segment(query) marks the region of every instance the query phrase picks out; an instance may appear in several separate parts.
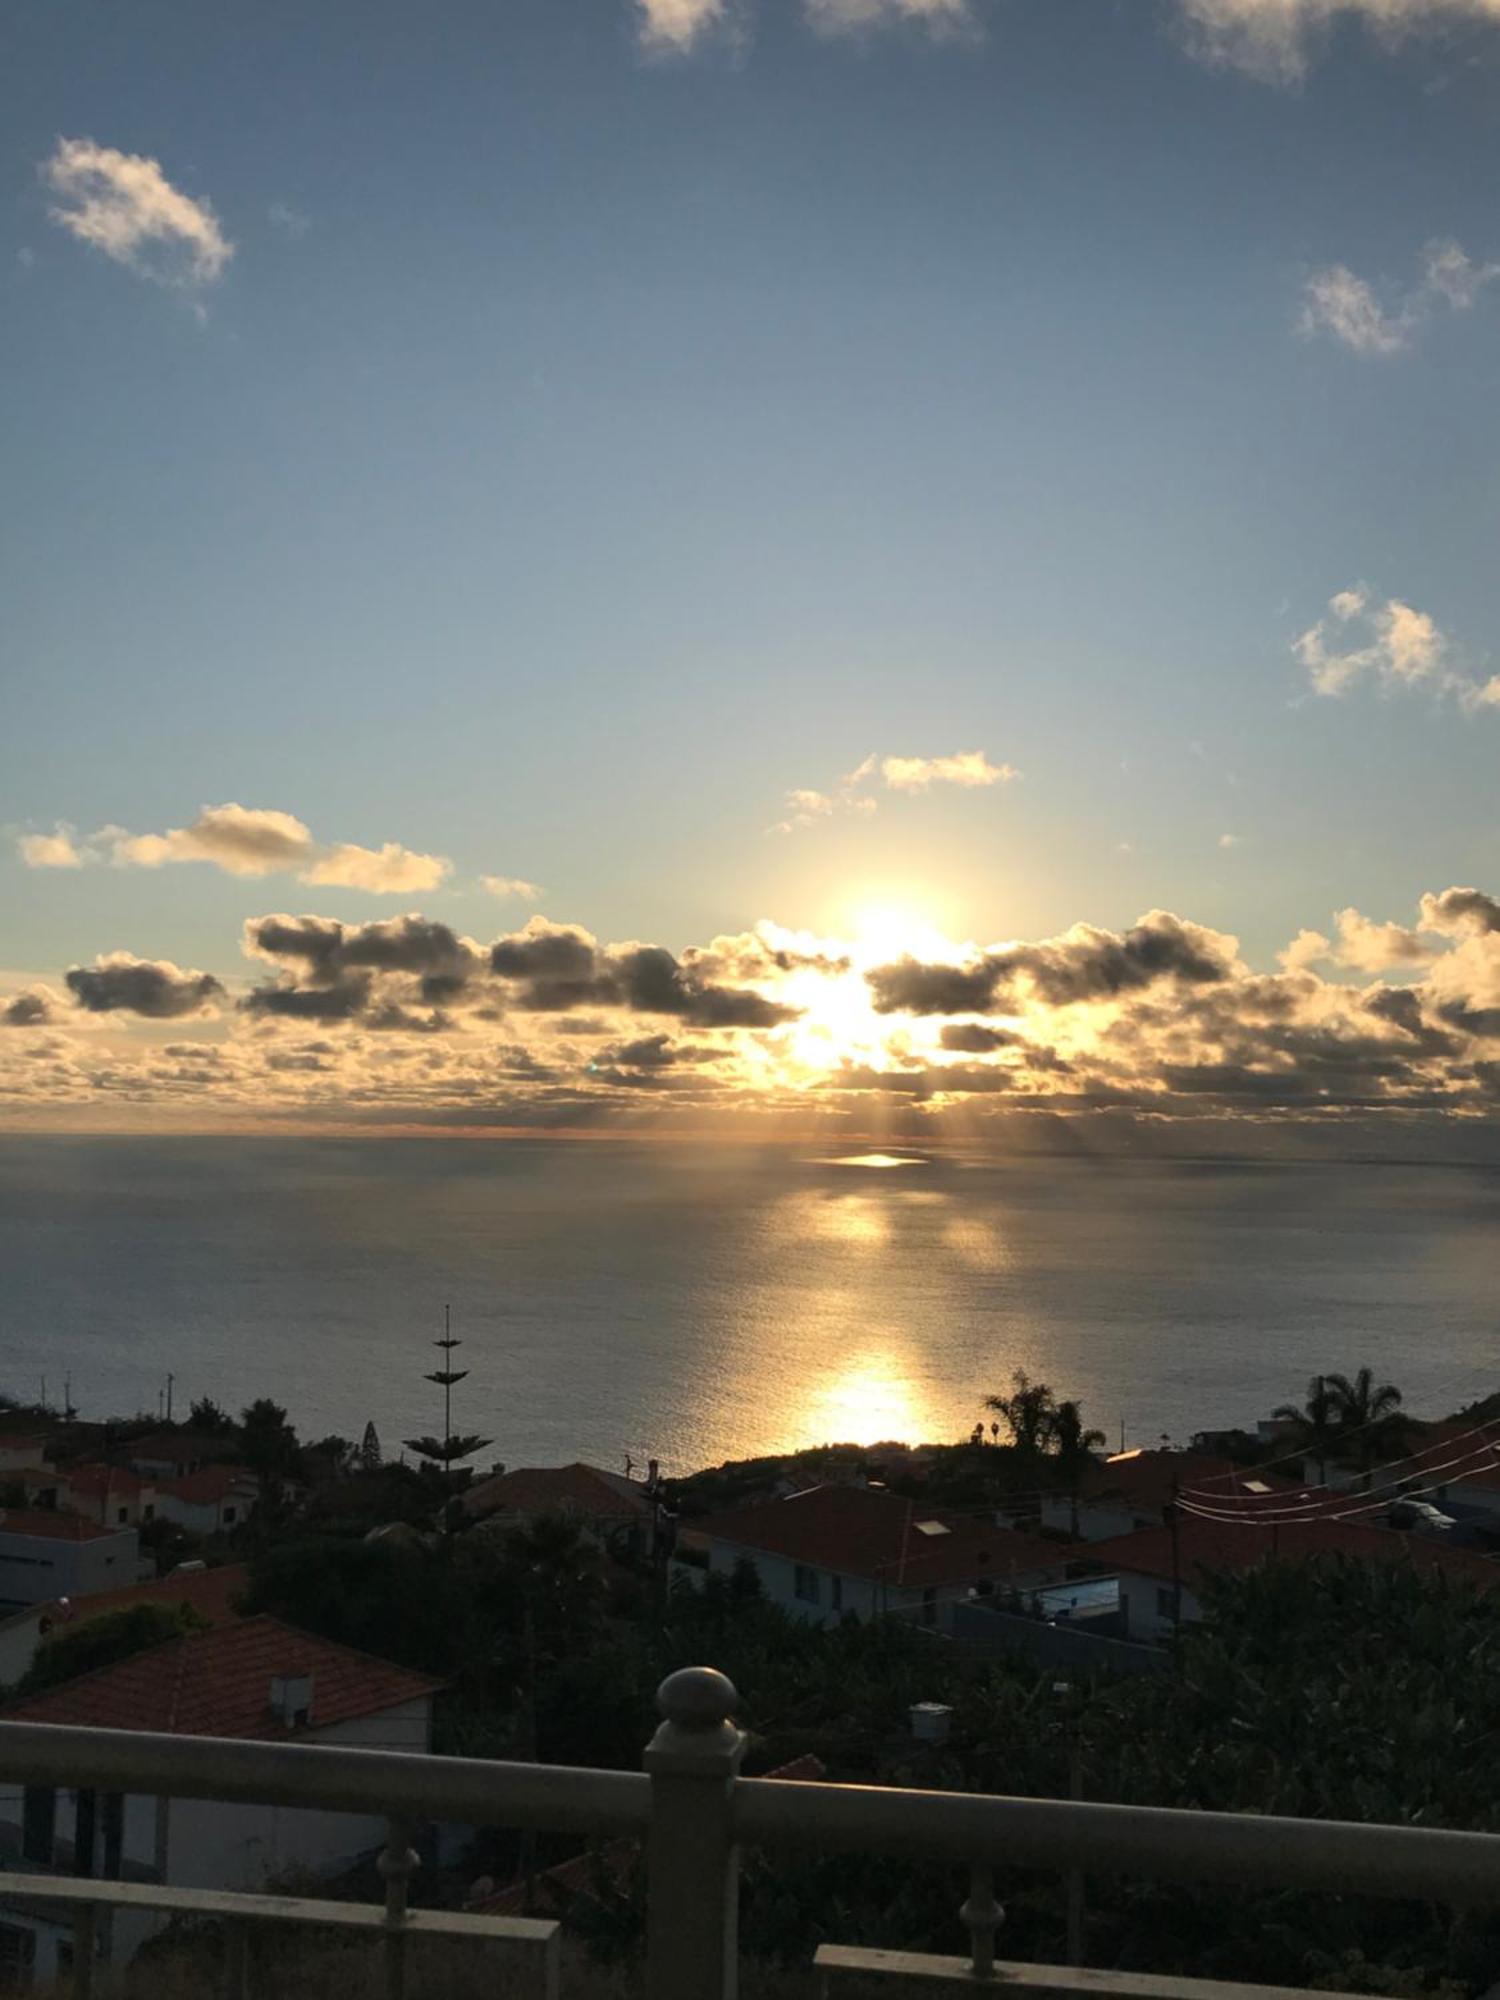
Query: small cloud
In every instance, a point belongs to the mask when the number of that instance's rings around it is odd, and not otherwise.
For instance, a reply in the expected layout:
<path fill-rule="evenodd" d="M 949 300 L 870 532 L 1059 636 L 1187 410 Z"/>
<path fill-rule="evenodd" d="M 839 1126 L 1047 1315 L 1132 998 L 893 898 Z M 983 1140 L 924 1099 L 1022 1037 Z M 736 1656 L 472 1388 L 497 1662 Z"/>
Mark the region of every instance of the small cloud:
<path fill-rule="evenodd" d="M 1218 838 L 1218 847 L 1223 850 L 1232 850 L 1245 845 L 1245 837 L 1232 832 L 1224 832 Z"/>
<path fill-rule="evenodd" d="M 144 961 L 125 951 L 98 956 L 92 967 L 73 966 L 64 977 L 78 1007 L 93 1013 L 124 1011 L 155 1019 L 173 1019 L 215 1011 L 213 1003 L 225 995 L 221 982 L 211 974 L 184 970 L 169 961 Z"/>
<path fill-rule="evenodd" d="M 22 246 L 17 250 L 16 259 L 21 268 L 28 271 L 34 267 L 36 260 L 35 251 L 28 246 Z"/>
<path fill-rule="evenodd" d="M 283 201 L 271 203 L 267 210 L 267 219 L 279 233 L 298 240 L 307 234 L 312 226 L 311 218 Z"/>
<path fill-rule="evenodd" d="M 1455 311 L 1472 310 L 1484 288 L 1500 279 L 1500 263 L 1477 264 L 1452 238 L 1431 241 L 1422 252 L 1422 276 L 1416 285 L 1397 295 L 1390 306 L 1383 305 L 1372 286 L 1343 264 L 1333 264 L 1313 274 L 1305 286 L 1298 330 L 1308 336 L 1326 333 L 1356 353 L 1389 357 L 1408 351 L 1435 311 L 1444 306 Z"/>
<path fill-rule="evenodd" d="M 292 871 L 309 884 L 352 888 L 376 894 L 401 894 L 437 889 L 452 869 L 447 857 L 416 852 L 390 841 L 375 849 L 352 843 L 320 844 L 300 819 L 279 810 L 247 808 L 231 802 L 218 806 L 205 806 L 188 826 L 159 833 L 133 834 L 121 827 L 105 826 L 80 845 L 62 825 L 53 835 L 22 835 L 19 844 L 23 859 L 32 867 L 75 867 L 103 859 L 118 867 L 156 868 L 183 863 L 208 863 L 234 876 L 251 878 Z"/>
<path fill-rule="evenodd" d="M 982 752 L 974 751 L 932 758 L 886 757 L 880 765 L 881 774 L 888 788 L 900 791 L 924 790 L 934 784 L 950 784 L 966 788 L 986 787 L 1011 781 L 1021 774 L 1010 764 L 993 765 Z"/>
<path fill-rule="evenodd" d="M 514 898 L 526 901 L 536 901 L 543 893 L 541 886 L 521 878 L 515 878 L 498 875 L 485 875 L 480 878 L 480 886 L 490 894 L 500 898 Z"/>
<path fill-rule="evenodd" d="M 52 220 L 79 240 L 94 246 L 114 261 L 155 282 L 176 287 L 202 287 L 218 280 L 235 252 L 209 204 L 186 195 L 167 180 L 157 160 L 98 145 L 89 138 L 59 139 L 52 155 L 41 167 L 42 178 L 58 199 L 48 212 Z"/>
<path fill-rule="evenodd" d="M 973 35 L 979 27 L 969 0 L 803 0 L 806 18 L 815 31 L 829 36 L 903 24 L 916 24 L 936 35 Z"/>
<path fill-rule="evenodd" d="M 52 834 L 28 834 L 20 836 L 18 844 L 21 855 L 27 866 L 37 868 L 77 869 L 83 867 L 88 857 L 74 841 L 72 829 L 60 823 Z"/>
<path fill-rule="evenodd" d="M 1307 671 L 1313 692 L 1327 698 L 1343 697 L 1363 681 L 1372 681 L 1387 692 L 1419 690 L 1455 698 L 1465 711 L 1500 707 L 1500 675 L 1480 681 L 1454 664 L 1452 642 L 1431 616 L 1396 598 L 1376 604 L 1363 584 L 1338 593 L 1329 600 L 1327 615 L 1293 641 L 1292 654 Z"/>
<path fill-rule="evenodd" d="M 1392 45 L 1401 36 L 1447 20 L 1495 23 L 1495 0 L 1177 0 L 1195 54 L 1210 64 L 1236 67 L 1267 82 L 1289 86 L 1302 81 L 1317 48 L 1339 19 L 1359 20 Z"/>
<path fill-rule="evenodd" d="M 730 24 L 729 0 L 634 0 L 639 40 L 643 48 L 654 53 L 686 53 L 716 30 L 722 30 Z"/>

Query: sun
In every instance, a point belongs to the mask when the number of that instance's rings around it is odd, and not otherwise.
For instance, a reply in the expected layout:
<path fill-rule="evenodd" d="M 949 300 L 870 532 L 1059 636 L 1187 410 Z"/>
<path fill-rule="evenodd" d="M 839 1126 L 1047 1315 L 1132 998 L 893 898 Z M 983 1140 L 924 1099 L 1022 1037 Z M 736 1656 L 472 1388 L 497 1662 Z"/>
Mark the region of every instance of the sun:
<path fill-rule="evenodd" d="M 842 936 L 828 940 L 828 950 L 845 960 L 845 969 L 834 974 L 821 967 L 792 973 L 778 990 L 778 996 L 801 1011 L 781 1046 L 792 1070 L 814 1078 L 848 1066 L 889 1067 L 893 1052 L 925 1051 L 937 1032 L 929 1024 L 878 1013 L 866 974 L 871 968 L 906 956 L 947 961 L 957 961 L 965 950 L 943 934 L 924 913 L 906 903 L 873 901 L 855 906 Z"/>

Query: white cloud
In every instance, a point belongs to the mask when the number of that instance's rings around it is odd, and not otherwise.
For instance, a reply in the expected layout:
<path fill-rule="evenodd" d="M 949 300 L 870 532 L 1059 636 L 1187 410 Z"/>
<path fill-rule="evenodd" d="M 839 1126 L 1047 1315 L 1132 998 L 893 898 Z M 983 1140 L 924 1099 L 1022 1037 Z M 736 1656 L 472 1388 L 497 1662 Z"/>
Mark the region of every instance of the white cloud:
<path fill-rule="evenodd" d="M 1408 351 L 1434 311 L 1443 306 L 1459 312 L 1472 309 L 1484 288 L 1500 279 L 1500 263 L 1477 264 L 1453 239 L 1437 239 L 1424 247 L 1420 282 L 1383 304 L 1372 286 L 1343 264 L 1334 264 L 1315 272 L 1305 285 L 1298 330 L 1308 336 L 1326 333 L 1356 353 L 1389 357 Z"/>
<path fill-rule="evenodd" d="M 76 844 L 71 829 L 59 824 L 53 834 L 28 834 L 20 836 L 19 847 L 24 862 L 30 867 L 73 869 L 81 868 L 88 857 Z"/>
<path fill-rule="evenodd" d="M 654 52 L 685 53 L 713 31 L 728 26 L 730 16 L 728 0 L 634 0 L 638 21 L 638 34 L 643 47 Z"/>
<path fill-rule="evenodd" d="M 785 795 L 789 815 L 767 831 L 787 834 L 837 815 L 852 813 L 866 815 L 876 812 L 878 802 L 862 788 L 878 780 L 889 790 L 906 793 L 925 790 L 934 784 L 950 784 L 965 788 L 981 788 L 1009 781 L 1021 775 L 1011 764 L 992 765 L 983 752 L 975 751 L 929 758 L 869 755 L 840 781 L 832 792 L 798 788 Z"/>
<path fill-rule="evenodd" d="M 88 138 L 61 139 L 40 171 L 57 199 L 49 211 L 51 219 L 81 241 L 91 244 L 118 263 L 162 284 L 191 287 L 211 284 L 219 278 L 235 252 L 209 204 L 186 195 L 167 180 L 157 160 L 100 146 Z"/>
<path fill-rule="evenodd" d="M 1360 585 L 1331 597 L 1327 614 L 1293 642 L 1292 653 L 1307 671 L 1314 694 L 1338 698 L 1368 679 L 1387 691 L 1420 690 L 1453 697 L 1465 711 L 1500 707 L 1500 675 L 1481 681 L 1454 664 L 1452 642 L 1431 616 L 1396 598 L 1374 604 L 1367 587 Z"/>
<path fill-rule="evenodd" d="M 951 784 L 966 788 L 985 787 L 1014 780 L 1020 773 L 1010 764 L 992 765 L 983 752 L 973 751 L 932 758 L 885 757 L 880 765 L 881 774 L 888 788 L 901 791 L 925 790 L 933 784 Z"/>
<path fill-rule="evenodd" d="M 284 202 L 278 201 L 270 204 L 267 210 L 267 218 L 274 228 L 284 235 L 294 238 L 300 238 L 306 235 L 312 226 L 311 217 Z"/>
<path fill-rule="evenodd" d="M 62 826 L 55 835 L 24 835 L 19 843 L 23 859 L 32 867 L 73 867 L 104 858 L 116 866 L 153 868 L 190 862 L 209 863 L 237 877 L 260 877 L 279 872 L 296 872 L 305 883 L 352 888 L 379 894 L 397 894 L 436 889 L 452 869 L 446 857 L 415 852 L 390 841 L 375 849 L 351 843 L 320 844 L 300 819 L 279 810 L 248 808 L 232 802 L 203 808 L 188 826 L 159 833 L 133 834 L 121 827 L 103 827 L 80 846 Z"/>
<path fill-rule="evenodd" d="M 810 25 L 821 34 L 838 34 L 908 22 L 923 25 L 935 33 L 972 32 L 977 25 L 970 0 L 804 0 L 804 10 Z"/>
<path fill-rule="evenodd" d="M 1341 21 L 1359 22 L 1392 41 L 1404 34 L 1450 22 L 1500 22 L 1500 0 L 1178 0 L 1196 52 L 1210 62 L 1234 65 L 1271 82 L 1295 83 L 1305 74 L 1319 39 Z"/>
<path fill-rule="evenodd" d="M 1333 956 L 1339 964 L 1371 974 L 1428 963 L 1433 954 L 1412 930 L 1393 922 L 1377 922 L 1366 917 L 1352 906 L 1336 912 L 1338 943 Z"/>
<path fill-rule="evenodd" d="M 1232 850 L 1244 845 L 1244 836 L 1231 832 L 1224 832 L 1218 838 L 1218 846 L 1224 850 Z"/>
<path fill-rule="evenodd" d="M 498 875 L 485 875 L 480 878 L 480 886 L 494 896 L 501 898 L 515 898 L 526 901 L 536 901 L 543 893 L 542 887 L 522 878 L 515 878 Z"/>

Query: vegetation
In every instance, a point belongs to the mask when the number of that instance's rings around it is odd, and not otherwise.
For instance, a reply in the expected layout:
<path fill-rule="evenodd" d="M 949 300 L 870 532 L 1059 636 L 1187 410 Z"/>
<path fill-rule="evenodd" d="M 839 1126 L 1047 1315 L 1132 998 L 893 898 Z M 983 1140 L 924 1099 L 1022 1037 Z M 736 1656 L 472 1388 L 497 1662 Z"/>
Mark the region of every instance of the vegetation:
<path fill-rule="evenodd" d="M 44 1638 L 29 1669 L 9 1694 L 15 1698 L 33 1695 L 161 1644 L 207 1628 L 205 1621 L 188 1605 L 169 1606 L 146 1603 L 117 1611 L 53 1632 Z"/>
<path fill-rule="evenodd" d="M 1305 1405 L 1283 1404 L 1272 1415 L 1290 1423 L 1293 1444 L 1318 1463 L 1320 1479 L 1326 1478 L 1330 1462 L 1354 1466 L 1367 1478 L 1376 1462 L 1401 1453 L 1414 1425 L 1401 1409 L 1402 1392 L 1391 1383 L 1376 1385 L 1371 1369 L 1362 1366 L 1352 1378 L 1339 1373 L 1319 1374 L 1310 1379 Z"/>

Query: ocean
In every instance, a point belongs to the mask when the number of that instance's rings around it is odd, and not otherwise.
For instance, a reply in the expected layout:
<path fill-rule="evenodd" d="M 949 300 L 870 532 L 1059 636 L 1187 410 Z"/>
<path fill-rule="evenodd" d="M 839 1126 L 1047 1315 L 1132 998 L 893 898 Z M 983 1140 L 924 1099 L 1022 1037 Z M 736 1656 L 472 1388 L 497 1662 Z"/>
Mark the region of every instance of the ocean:
<path fill-rule="evenodd" d="M 65 1377 L 83 1414 L 156 1412 L 170 1371 L 177 1414 L 202 1393 L 235 1408 L 263 1393 L 286 1405 L 303 1436 L 358 1436 L 372 1419 L 389 1456 L 406 1437 L 441 1429 L 441 1393 L 425 1382 L 448 1304 L 468 1379 L 455 1391 L 455 1427 L 488 1437 L 479 1465 L 659 1458 L 667 1471 L 833 1440 L 961 1438 L 1019 1367 L 1083 1402 L 1086 1420 L 1133 1445 L 1256 1418 L 1303 1393 L 1310 1373 L 1369 1365 L 1432 1415 L 1500 1386 L 1500 1170 L 1470 1167 L 934 1158 L 891 1166 L 844 1162 L 834 1151 L 653 1146 L 622 1141 L 23 1138 L 0 1140 L 0 1390 L 61 1401 Z"/>

